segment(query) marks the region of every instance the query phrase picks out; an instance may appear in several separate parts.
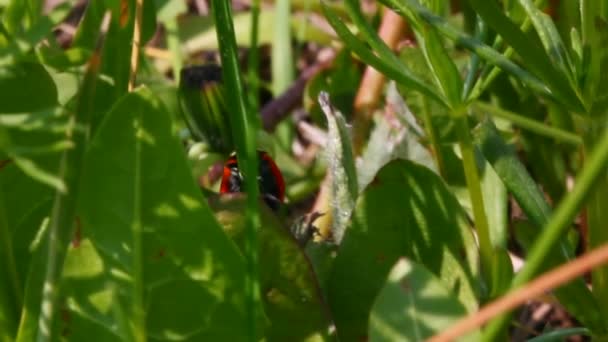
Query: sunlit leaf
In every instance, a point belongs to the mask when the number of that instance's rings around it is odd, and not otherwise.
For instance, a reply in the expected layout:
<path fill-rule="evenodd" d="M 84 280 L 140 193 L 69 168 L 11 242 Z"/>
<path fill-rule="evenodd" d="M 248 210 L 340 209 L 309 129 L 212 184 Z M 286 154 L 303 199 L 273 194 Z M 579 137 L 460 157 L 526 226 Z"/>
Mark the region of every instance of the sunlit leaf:
<path fill-rule="evenodd" d="M 402 258 L 394 266 L 388 276 L 387 282 L 383 287 L 376 299 L 370 315 L 369 341 L 422 341 L 447 328 L 457 320 L 467 315 L 467 310 L 433 273 L 418 263 Z M 474 334 L 470 334 L 465 337 L 471 339 L 479 338 Z"/>
<path fill-rule="evenodd" d="M 388 163 L 359 197 L 352 218 L 352 224 L 347 230 L 334 263 L 328 286 L 328 297 L 339 338 L 343 340 L 358 340 L 367 338 L 369 314 L 374 301 L 384 284 L 387 276 L 396 261 L 403 256 L 422 264 L 431 272 L 440 279 L 444 287 L 462 303 L 468 312 L 476 311 L 478 294 L 477 271 L 477 249 L 463 211 L 440 178 L 432 171 L 408 161 L 399 160 Z"/>

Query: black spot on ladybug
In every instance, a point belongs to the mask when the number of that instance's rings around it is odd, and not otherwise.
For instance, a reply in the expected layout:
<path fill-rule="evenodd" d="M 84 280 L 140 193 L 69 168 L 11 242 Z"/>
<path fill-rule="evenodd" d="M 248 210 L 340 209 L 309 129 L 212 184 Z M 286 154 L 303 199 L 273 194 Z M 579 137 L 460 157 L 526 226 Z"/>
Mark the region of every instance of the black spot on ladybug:
<path fill-rule="evenodd" d="M 271 209 L 278 210 L 283 202 L 285 194 L 285 186 L 283 177 L 279 169 L 273 160 L 266 152 L 258 151 L 258 177 L 257 179 L 260 192 L 262 198 Z M 245 192 L 244 176 L 239 168 L 237 157 L 234 155 L 228 159 L 224 165 L 222 181 L 220 188 L 220 193 L 224 194 L 229 193 L 236 193 Z"/>

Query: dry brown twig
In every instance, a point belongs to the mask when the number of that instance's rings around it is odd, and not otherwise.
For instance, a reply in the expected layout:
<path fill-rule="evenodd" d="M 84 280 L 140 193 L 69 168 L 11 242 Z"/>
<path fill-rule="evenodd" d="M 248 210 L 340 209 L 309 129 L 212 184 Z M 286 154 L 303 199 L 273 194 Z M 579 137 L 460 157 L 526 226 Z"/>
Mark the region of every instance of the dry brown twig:
<path fill-rule="evenodd" d="M 134 28 L 133 39 L 133 43 L 131 57 L 131 65 L 130 76 L 128 84 L 128 90 L 129 92 L 133 91 L 135 85 L 136 75 L 138 67 L 139 58 L 140 50 L 141 32 L 143 12 L 143 4 L 144 0 L 136 0 L 136 12 Z"/>
<path fill-rule="evenodd" d="M 432 342 L 451 341 L 467 333 L 480 327 L 496 316 L 513 309 L 542 294 L 570 281 L 596 267 L 608 262 L 608 244 L 605 244 L 600 247 L 580 257 L 550 271 L 543 274 L 527 284 L 486 305 L 477 312 L 462 319 L 444 331 L 427 340 Z"/>

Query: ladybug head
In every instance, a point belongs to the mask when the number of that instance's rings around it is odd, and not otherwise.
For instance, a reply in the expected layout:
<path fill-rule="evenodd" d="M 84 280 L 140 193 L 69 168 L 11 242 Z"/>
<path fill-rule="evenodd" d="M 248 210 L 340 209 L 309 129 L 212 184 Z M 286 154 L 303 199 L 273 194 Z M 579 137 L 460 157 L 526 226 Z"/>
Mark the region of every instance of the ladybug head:
<path fill-rule="evenodd" d="M 284 200 L 285 192 L 285 184 L 280 170 L 270 156 L 265 151 L 258 151 L 258 183 L 261 196 L 270 208 L 277 210 Z M 237 159 L 235 154 L 233 153 L 224 165 L 223 174 L 220 189 L 220 193 L 235 193 L 244 192 L 244 178 L 239 168 Z"/>

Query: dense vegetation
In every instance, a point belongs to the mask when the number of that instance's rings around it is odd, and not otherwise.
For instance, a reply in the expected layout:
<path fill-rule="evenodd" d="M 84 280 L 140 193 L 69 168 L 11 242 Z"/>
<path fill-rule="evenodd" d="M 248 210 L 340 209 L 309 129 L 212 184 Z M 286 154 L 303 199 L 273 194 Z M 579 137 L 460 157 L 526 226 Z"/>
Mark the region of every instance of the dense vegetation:
<path fill-rule="evenodd" d="M 0 0 L 0 341 L 221 340 L 297 341 L 301 340 L 386 341 L 463 338 L 489 341 L 535 337 L 535 341 L 588 336 L 598 340 L 608 339 L 608 195 L 608 92 L 608 2 L 593 0 L 461 0 L 341 0 L 208 1 L 163 0 Z M 266 168 L 258 150 L 268 151 L 283 172 L 286 201 L 275 208 L 261 184 L 279 176 Z M 566 313 L 566 320 L 530 324 L 511 312 L 526 303 L 528 309 L 541 302 Z M 218 193 L 223 163 L 236 150 L 242 194 Z"/>

